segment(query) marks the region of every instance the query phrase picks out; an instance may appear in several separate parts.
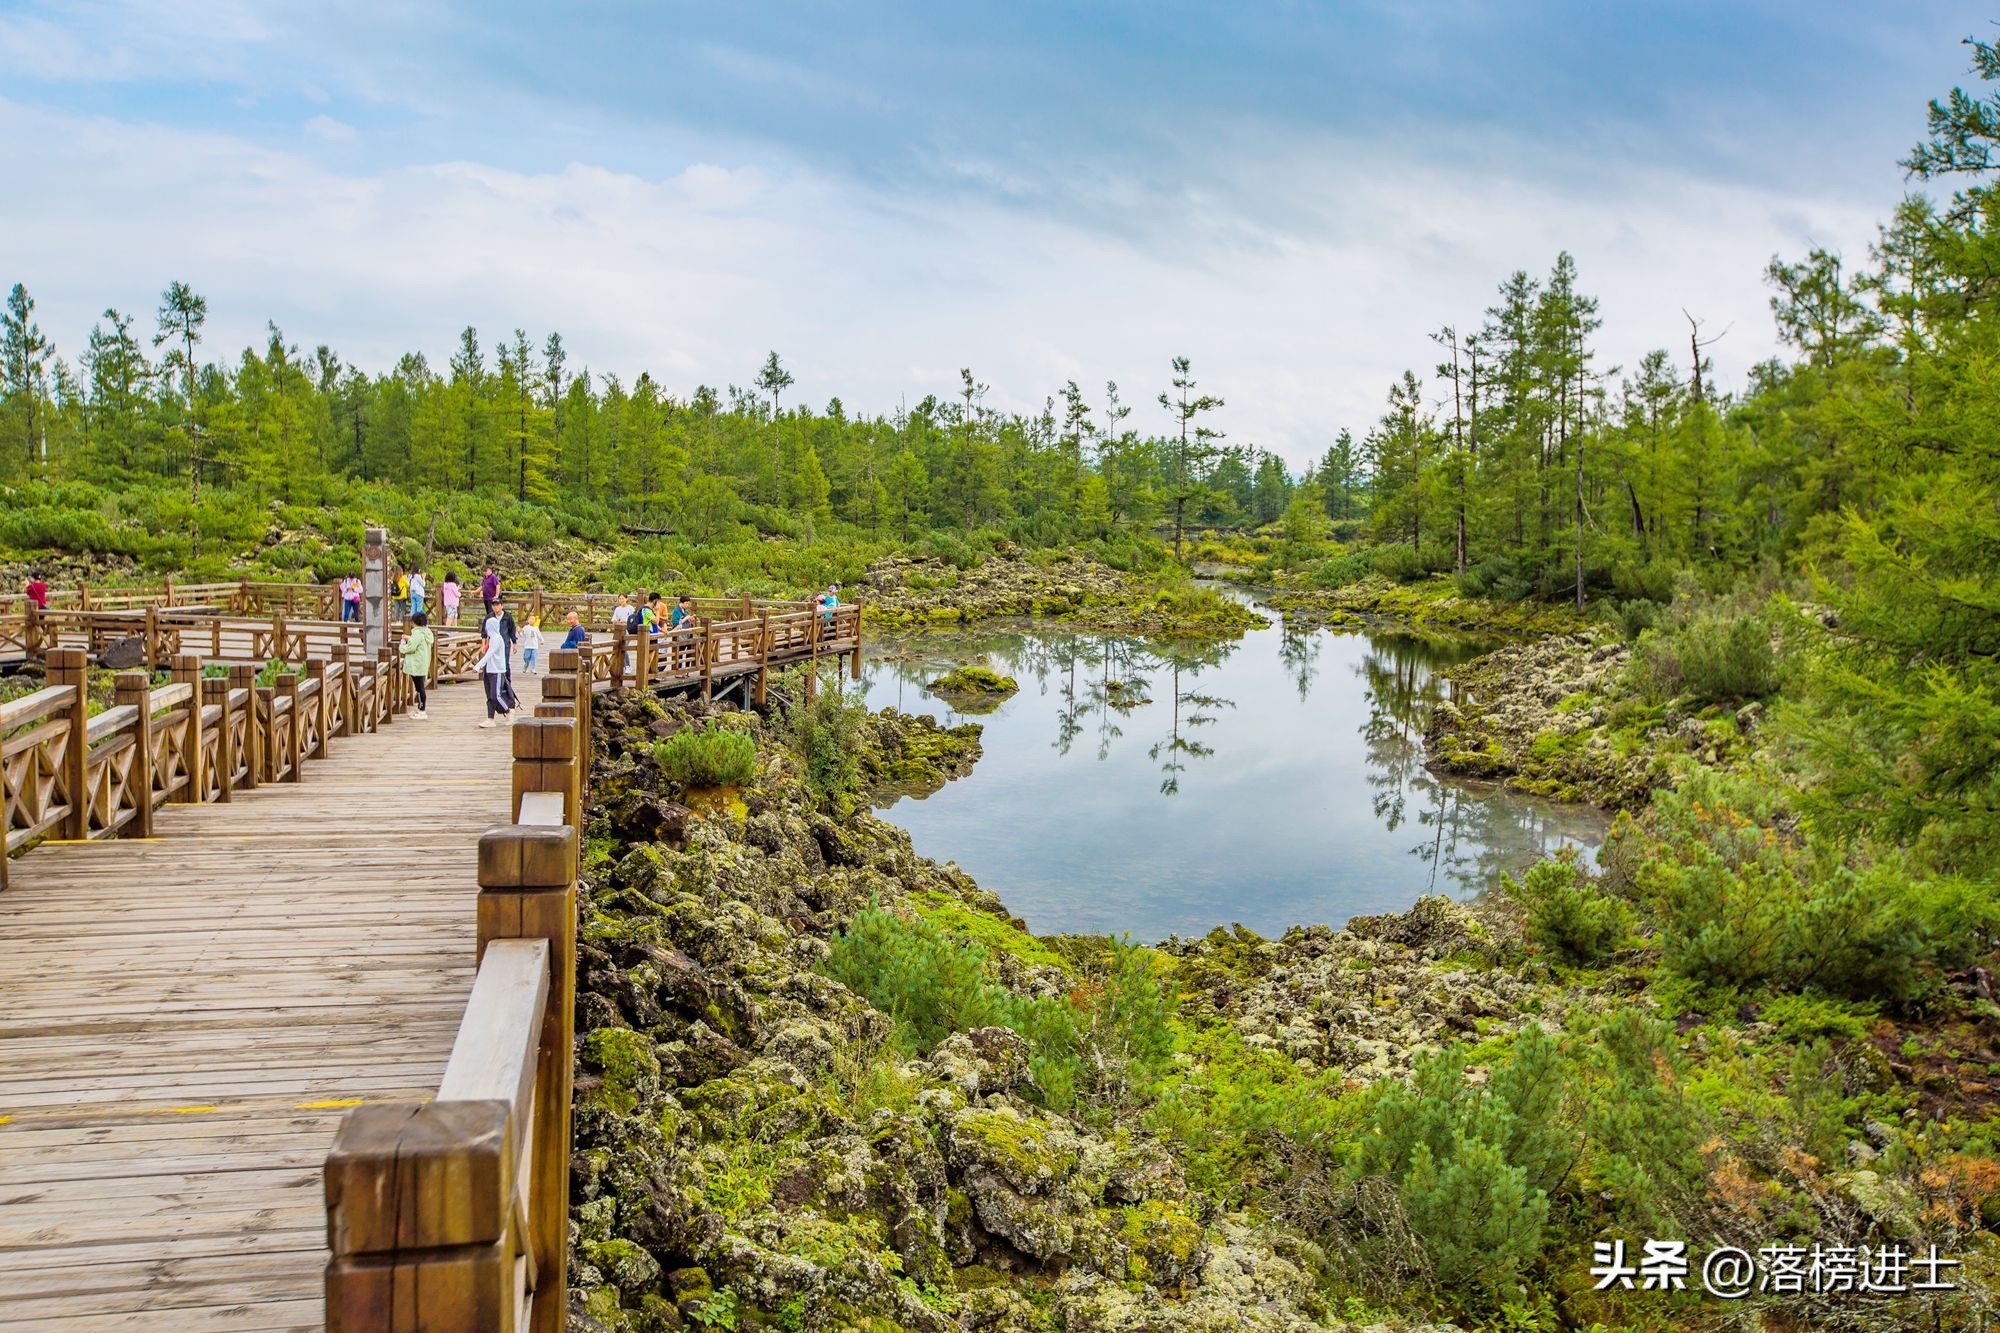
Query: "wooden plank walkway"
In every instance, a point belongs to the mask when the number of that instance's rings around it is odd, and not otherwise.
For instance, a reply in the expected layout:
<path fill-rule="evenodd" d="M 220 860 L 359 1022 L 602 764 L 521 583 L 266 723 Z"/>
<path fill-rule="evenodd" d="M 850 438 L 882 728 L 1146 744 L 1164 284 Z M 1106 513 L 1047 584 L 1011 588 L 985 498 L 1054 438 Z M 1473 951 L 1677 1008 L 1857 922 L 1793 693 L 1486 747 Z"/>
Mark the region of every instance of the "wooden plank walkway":
<path fill-rule="evenodd" d="M 261 1329 L 322 1327 L 326 1229 L 321 1167 L 345 1110 L 362 1101 L 430 1098 L 438 1087 L 474 974 L 476 842 L 484 828 L 509 821 L 509 729 L 477 729 L 484 705 L 476 684 L 434 688 L 429 720 L 402 717 L 377 734 L 337 739 L 302 787 L 264 785 L 227 803 L 162 807 L 153 839 L 43 846 L 13 862 L 11 889 L 0 897 L 0 1329 Z M 539 687 L 516 672 L 524 701 Z"/>

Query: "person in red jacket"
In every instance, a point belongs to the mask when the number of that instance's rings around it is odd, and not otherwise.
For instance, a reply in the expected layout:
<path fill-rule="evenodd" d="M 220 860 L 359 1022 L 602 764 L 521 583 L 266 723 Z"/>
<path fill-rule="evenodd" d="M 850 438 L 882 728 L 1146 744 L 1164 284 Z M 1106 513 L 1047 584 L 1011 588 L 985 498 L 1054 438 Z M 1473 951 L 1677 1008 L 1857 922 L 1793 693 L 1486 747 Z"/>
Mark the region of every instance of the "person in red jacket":
<path fill-rule="evenodd" d="M 27 600 L 32 603 L 41 611 L 46 611 L 48 604 L 48 587 L 46 582 L 37 572 L 28 578 L 24 589 Z"/>

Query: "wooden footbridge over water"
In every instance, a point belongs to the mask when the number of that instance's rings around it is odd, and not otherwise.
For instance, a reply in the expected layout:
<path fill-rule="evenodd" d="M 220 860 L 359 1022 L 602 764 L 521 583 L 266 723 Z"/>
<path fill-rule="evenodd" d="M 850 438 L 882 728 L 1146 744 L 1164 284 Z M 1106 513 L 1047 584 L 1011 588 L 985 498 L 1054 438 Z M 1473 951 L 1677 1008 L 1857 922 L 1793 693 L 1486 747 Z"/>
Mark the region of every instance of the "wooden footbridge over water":
<path fill-rule="evenodd" d="M 0 706 L 0 826 L 14 858 L 0 867 L 0 1329 L 552 1330 L 563 1326 L 578 847 L 593 699 L 622 688 L 761 694 L 772 669 L 844 656 L 859 671 L 859 608 L 705 601 L 697 624 L 662 635 L 595 634 L 583 650 L 552 653 L 533 718 L 482 731 L 479 691 L 441 688 L 420 720 L 393 645 L 367 661 L 336 621 L 304 615 L 301 590 L 240 584 L 234 601 L 195 611 L 168 603 L 185 589 L 119 606 L 64 605 L 33 615 L 0 607 L 0 638 L 46 669 L 46 687 Z M 137 626 L 151 667 L 119 675 L 108 708 L 92 698 L 90 656 Z M 439 680 L 471 673 L 441 649 Z"/>

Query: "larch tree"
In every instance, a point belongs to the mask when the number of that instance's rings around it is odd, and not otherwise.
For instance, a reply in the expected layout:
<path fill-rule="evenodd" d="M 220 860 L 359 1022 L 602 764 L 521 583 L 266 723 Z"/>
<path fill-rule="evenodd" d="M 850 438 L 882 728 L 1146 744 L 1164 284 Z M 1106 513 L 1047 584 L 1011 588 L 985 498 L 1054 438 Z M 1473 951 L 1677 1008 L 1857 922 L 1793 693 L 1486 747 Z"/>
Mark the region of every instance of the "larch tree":
<path fill-rule="evenodd" d="M 18 417 L 23 469 L 32 461 L 45 477 L 48 466 L 46 436 L 41 410 L 46 393 L 45 382 L 47 363 L 53 355 L 52 346 L 33 318 L 35 304 L 22 283 L 16 282 L 9 293 L 4 318 L 0 318 L 0 373 L 4 373 L 5 400 L 10 412 Z"/>
<path fill-rule="evenodd" d="M 1182 559 L 1185 519 L 1188 503 L 1199 495 L 1210 463 L 1215 459 L 1223 433 L 1207 425 L 1203 417 L 1225 405 L 1222 397 L 1199 393 L 1189 357 L 1179 356 L 1172 359 L 1171 390 L 1161 392 L 1157 400 L 1174 425 L 1169 447 L 1166 492 L 1171 506 L 1175 560 Z"/>
<path fill-rule="evenodd" d="M 781 482 L 780 409 L 780 394 L 795 383 L 794 378 L 782 365 L 778 354 L 772 349 L 754 381 L 756 388 L 769 395 L 771 405 L 771 434 L 769 455 L 771 466 L 771 497 L 774 505 L 782 502 Z"/>

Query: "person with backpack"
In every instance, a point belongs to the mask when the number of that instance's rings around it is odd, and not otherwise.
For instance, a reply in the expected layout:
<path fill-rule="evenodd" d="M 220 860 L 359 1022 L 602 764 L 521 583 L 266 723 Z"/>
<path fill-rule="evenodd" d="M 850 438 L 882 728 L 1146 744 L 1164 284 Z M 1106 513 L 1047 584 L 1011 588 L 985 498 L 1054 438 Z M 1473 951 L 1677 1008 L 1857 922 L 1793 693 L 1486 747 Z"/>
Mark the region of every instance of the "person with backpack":
<path fill-rule="evenodd" d="M 504 641 L 504 695 L 509 711 L 518 706 L 518 698 L 512 685 L 511 668 L 512 659 L 519 637 L 519 630 L 509 608 L 502 599 L 496 598 L 495 606 L 500 608 L 499 615 L 500 630 Z"/>
<path fill-rule="evenodd" d="M 486 693 L 487 717 L 477 725 L 484 730 L 496 726 L 496 718 L 511 716 L 512 707 L 506 701 L 508 644 L 502 633 L 500 616 L 488 615 L 482 626 L 482 648 L 478 666 Z"/>
<path fill-rule="evenodd" d="M 418 611 L 411 616 L 412 627 L 403 637 L 400 644 L 400 653 L 404 672 L 413 685 L 417 706 L 412 716 L 420 720 L 427 719 L 427 686 L 432 668 L 435 637 L 424 612 Z"/>

